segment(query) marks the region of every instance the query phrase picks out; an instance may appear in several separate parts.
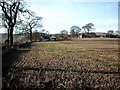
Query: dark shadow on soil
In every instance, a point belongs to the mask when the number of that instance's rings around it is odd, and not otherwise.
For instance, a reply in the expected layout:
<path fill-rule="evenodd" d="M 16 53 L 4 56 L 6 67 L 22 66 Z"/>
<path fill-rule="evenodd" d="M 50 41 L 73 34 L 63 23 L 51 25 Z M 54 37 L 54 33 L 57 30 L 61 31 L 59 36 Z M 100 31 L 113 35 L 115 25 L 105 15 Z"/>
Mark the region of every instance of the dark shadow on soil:
<path fill-rule="evenodd" d="M 24 44 L 20 44 L 19 47 L 20 48 L 31 48 L 31 46 L 32 46 L 30 42 L 28 42 Z"/>
<path fill-rule="evenodd" d="M 19 44 L 19 48 L 14 48 L 10 49 L 7 53 L 2 54 L 2 76 L 4 77 L 7 73 L 9 69 L 10 69 L 14 62 L 16 62 L 22 54 L 27 52 L 30 51 L 31 45 L 31 43 L 25 43 L 20 45 Z"/>

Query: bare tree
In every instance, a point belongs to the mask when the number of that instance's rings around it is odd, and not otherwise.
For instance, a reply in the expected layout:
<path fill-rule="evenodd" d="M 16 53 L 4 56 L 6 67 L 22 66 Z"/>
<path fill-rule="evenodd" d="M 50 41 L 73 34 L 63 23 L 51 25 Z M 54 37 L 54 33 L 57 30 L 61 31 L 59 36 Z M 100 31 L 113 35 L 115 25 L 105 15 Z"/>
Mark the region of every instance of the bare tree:
<path fill-rule="evenodd" d="M 18 14 L 18 13 L 21 8 L 20 9 L 21 4 L 20 0 L 19 1 L 17 0 L 3 0 L 5 1 L 0 1 L 0 6 L 2 10 L 2 12 L 4 17 L 1 17 L 5 19 L 3 19 L 5 22 L 5 27 L 7 28 L 8 34 L 8 43 L 11 47 L 13 44 L 13 36 L 14 26 L 15 26 Z M 10 43 L 9 41 L 10 39 Z"/>
<path fill-rule="evenodd" d="M 78 38 L 80 31 L 81 33 L 81 28 L 77 26 L 72 26 L 70 29 L 72 30 L 70 32 L 72 36 L 77 36 Z"/>
<path fill-rule="evenodd" d="M 22 19 L 20 21 L 21 25 L 20 23 L 17 27 L 19 30 L 23 30 L 21 31 L 29 34 L 29 38 L 32 43 L 32 35 L 33 29 L 36 29 L 42 27 L 42 22 L 41 24 L 42 17 L 38 16 L 35 15 L 35 13 L 29 10 L 25 11 L 25 13 L 23 15 Z"/>
<path fill-rule="evenodd" d="M 68 31 L 67 30 L 63 30 L 59 33 L 64 34 L 68 34 Z"/>
<path fill-rule="evenodd" d="M 68 31 L 67 30 L 64 30 L 60 31 L 61 36 L 63 40 L 67 40 L 68 38 Z"/>
<path fill-rule="evenodd" d="M 88 35 L 90 34 L 88 33 L 94 29 L 94 24 L 93 23 L 89 23 L 87 24 L 81 28 L 84 29 L 85 33 L 86 31 Z"/>
<path fill-rule="evenodd" d="M 34 32 L 33 30 L 32 36 L 32 40 L 36 41 L 39 40 L 40 40 L 40 34 L 36 29 Z"/>

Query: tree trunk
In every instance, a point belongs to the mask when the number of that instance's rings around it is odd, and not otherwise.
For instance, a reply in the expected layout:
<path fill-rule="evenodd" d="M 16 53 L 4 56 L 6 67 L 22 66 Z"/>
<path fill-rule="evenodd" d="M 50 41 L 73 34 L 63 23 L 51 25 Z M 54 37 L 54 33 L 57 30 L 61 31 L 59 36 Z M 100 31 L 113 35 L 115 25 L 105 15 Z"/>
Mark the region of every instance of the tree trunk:
<path fill-rule="evenodd" d="M 86 37 L 89 37 L 89 28 L 88 31 L 88 36 Z"/>
<path fill-rule="evenodd" d="M 13 46 L 13 27 L 11 25 L 10 32 L 10 46 Z"/>
<path fill-rule="evenodd" d="M 7 40 L 8 42 L 7 43 L 8 47 L 10 45 L 9 42 L 9 36 L 10 38 L 9 33 L 10 30 L 8 28 L 8 32 L 7 35 L 8 33 L 7 37 L 8 35 Z"/>
<path fill-rule="evenodd" d="M 32 42 L 32 30 L 30 30 L 30 42 Z"/>

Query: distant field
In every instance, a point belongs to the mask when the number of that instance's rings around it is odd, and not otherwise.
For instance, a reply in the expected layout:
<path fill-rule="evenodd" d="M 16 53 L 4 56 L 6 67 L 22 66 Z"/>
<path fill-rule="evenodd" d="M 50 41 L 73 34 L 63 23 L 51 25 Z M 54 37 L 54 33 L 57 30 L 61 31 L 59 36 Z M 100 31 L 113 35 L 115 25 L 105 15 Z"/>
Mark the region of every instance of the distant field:
<path fill-rule="evenodd" d="M 32 47 L 28 49 L 18 49 L 19 51 L 30 50 L 25 53 L 23 53 L 13 65 L 16 67 L 39 68 L 53 69 L 72 70 L 80 70 L 78 71 L 85 70 L 90 70 L 101 71 L 99 70 L 108 71 L 118 71 L 118 63 L 119 65 L 118 56 L 118 39 L 99 38 L 97 39 L 89 38 L 91 39 L 84 38 L 86 39 L 75 39 L 72 41 L 60 41 L 54 42 L 56 41 L 48 42 L 36 42 L 32 43 Z M 120 89 L 119 85 L 120 83 L 119 79 L 119 75 L 115 74 L 99 74 L 101 73 L 96 74 L 90 73 L 92 74 L 86 74 L 82 73 L 82 74 L 75 72 L 70 72 L 62 71 L 57 72 L 53 71 L 45 71 L 41 73 L 39 72 L 41 71 L 27 70 L 29 71 L 25 71 L 21 72 L 21 76 L 22 74 L 27 75 L 23 78 L 19 80 L 22 80 L 25 84 L 26 85 L 34 85 L 32 84 L 40 86 L 40 84 L 35 84 L 38 82 L 44 83 L 46 80 L 48 81 L 52 79 L 54 79 L 57 81 L 53 83 L 56 84 L 59 86 L 59 84 L 62 84 L 64 87 L 69 88 L 74 88 L 75 90 L 75 85 L 78 85 L 79 87 L 83 87 L 81 86 L 83 81 L 85 84 L 84 88 L 85 86 L 86 88 L 88 84 L 88 87 L 97 88 L 102 88 L 106 89 L 111 87 L 111 90 L 118 88 Z M 40 78 L 44 78 L 45 79 L 40 79 Z M 73 81 L 76 80 L 78 81 Z M 38 78 L 39 76 L 39 80 Z M 112 79 L 112 83 L 111 81 Z"/>
<path fill-rule="evenodd" d="M 118 40 L 120 38 L 104 38 L 100 37 L 102 38 L 86 38 L 74 39 L 75 40 L 79 40 L 77 41 L 82 40 L 103 40 L 101 41 L 106 40 Z"/>
<path fill-rule="evenodd" d="M 118 62 L 118 41 L 115 39 L 104 39 L 103 41 L 100 39 L 101 40 L 97 39 L 92 40 L 90 39 L 81 39 L 83 40 L 70 41 L 52 42 L 41 42 L 35 43 L 33 44 L 35 48 L 38 47 L 37 49 L 40 54 L 41 61 L 42 59 L 46 59 L 47 63 L 51 66 L 55 67 L 56 68 L 61 68 L 62 65 L 62 68 L 83 69 L 99 70 L 117 70 Z M 109 41 L 104 41 L 105 40 L 111 40 Z M 85 41 L 85 40 L 89 40 L 90 41 Z M 54 61 L 49 61 L 49 60 L 53 60 Z M 96 40 L 98 41 L 93 41 Z M 56 65 L 51 65 L 54 64 Z"/>

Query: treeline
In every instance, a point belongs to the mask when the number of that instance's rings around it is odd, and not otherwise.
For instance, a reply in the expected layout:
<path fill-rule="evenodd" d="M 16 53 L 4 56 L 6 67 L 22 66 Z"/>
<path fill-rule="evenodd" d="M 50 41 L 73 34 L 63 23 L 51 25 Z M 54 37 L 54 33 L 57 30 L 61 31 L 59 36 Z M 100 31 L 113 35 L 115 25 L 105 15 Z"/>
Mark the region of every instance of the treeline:
<path fill-rule="evenodd" d="M 37 30 L 33 32 L 32 37 L 32 41 L 54 41 L 52 40 L 56 41 L 67 40 L 72 40 L 72 38 L 96 38 L 100 37 L 115 38 L 119 38 L 120 36 L 119 31 L 114 32 L 113 30 L 109 30 L 105 33 L 99 32 L 88 32 L 90 33 L 86 32 L 82 32 L 82 28 L 81 30 L 78 26 L 73 26 L 70 28 L 70 32 L 66 31 L 68 30 L 63 30 L 61 31 L 57 34 L 51 34 L 47 33 L 50 31 L 43 30 L 45 31 L 38 32 Z"/>
<path fill-rule="evenodd" d="M 115 30 L 109 30 L 106 32 L 93 32 L 95 29 L 95 25 L 93 23 L 89 23 L 84 26 L 81 27 L 83 28 L 81 28 L 77 26 L 75 26 L 75 25 L 70 28 L 70 32 L 66 31 L 68 30 L 63 30 L 59 33 L 61 34 L 63 38 L 69 37 L 74 38 L 91 38 L 100 37 L 115 38 L 119 38 L 120 36 L 120 31 L 119 30 L 113 31 Z"/>

